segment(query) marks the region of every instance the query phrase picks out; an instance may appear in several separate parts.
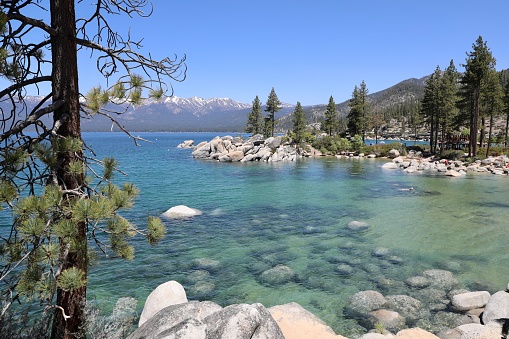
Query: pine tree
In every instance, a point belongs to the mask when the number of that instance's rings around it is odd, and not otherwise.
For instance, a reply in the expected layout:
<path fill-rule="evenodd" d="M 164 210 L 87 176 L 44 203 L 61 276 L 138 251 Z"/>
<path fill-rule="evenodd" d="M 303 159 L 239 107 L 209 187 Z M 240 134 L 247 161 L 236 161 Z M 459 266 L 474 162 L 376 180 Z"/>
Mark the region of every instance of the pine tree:
<path fill-rule="evenodd" d="M 268 112 L 265 118 L 265 125 L 264 132 L 265 137 L 274 136 L 275 122 L 275 113 L 281 109 L 281 103 L 278 98 L 275 91 L 273 86 L 267 101 L 265 111 Z"/>
<path fill-rule="evenodd" d="M 256 96 L 252 103 L 252 109 L 250 113 L 248 115 L 248 120 L 246 124 L 245 130 L 247 133 L 258 134 L 262 132 L 263 124 L 261 109 L 261 102 L 258 97 L 259 96 Z"/>
<path fill-rule="evenodd" d="M 508 145 L 509 122 L 509 81 L 506 81 L 505 84 L 504 88 L 503 103 L 503 111 L 505 112 L 506 116 L 505 134 L 504 143 L 504 147 L 507 147 Z"/>
<path fill-rule="evenodd" d="M 75 0 L 50 0 L 50 19 L 48 23 L 38 19 L 45 16 L 47 9 L 31 1 L 1 1 L 7 18 L 8 34 L 3 35 L 2 46 L 16 46 L 13 50 L 5 50 L 1 74 L 11 83 L 0 92 L 0 101 L 13 104 L 11 114 L 2 114 L 0 137 L 0 197 L 2 206 L 13 210 L 14 218 L 10 236 L 0 239 L 0 279 L 2 283 L 1 320 L 14 300 L 39 299 L 53 317 L 51 338 L 83 338 L 84 320 L 83 306 L 86 298 L 88 266 L 96 244 L 100 252 L 128 259 L 133 259 L 134 249 L 128 239 L 137 234 L 143 234 L 152 245 L 164 235 L 164 224 L 157 218 L 149 218 L 146 230 L 140 229 L 122 217 L 122 211 L 131 208 L 138 191 L 134 185 L 127 183 L 119 187 L 112 182 L 117 166 L 116 160 L 109 158 L 97 159 L 84 144 L 81 137 L 81 115 L 103 115 L 120 127 L 115 118 L 101 107 L 115 96 L 115 101 L 135 105 L 141 101 L 144 89 L 150 89 L 148 96 L 160 98 L 167 88 L 164 80 L 182 81 L 185 76 L 185 58 L 155 60 L 129 48 L 140 43 L 113 30 L 110 22 L 106 21 L 105 13 L 144 14 L 145 2 L 130 1 L 120 2 L 98 0 L 91 4 L 93 14 L 85 19 L 76 19 Z M 105 90 L 99 88 L 93 89 L 86 95 L 86 102 L 79 101 L 77 49 L 89 49 L 99 59 L 97 72 L 108 79 L 115 73 L 120 75 L 118 83 Z M 38 85 L 45 82 L 52 84 L 50 89 L 31 112 L 24 103 L 27 85 Z M 133 72 L 138 69 L 143 69 L 146 80 Z M 46 49 L 51 51 L 49 56 L 45 56 Z M 102 173 L 96 166 L 102 166 Z"/>
<path fill-rule="evenodd" d="M 336 105 L 332 96 L 330 96 L 329 101 L 325 114 L 325 119 L 323 125 L 323 129 L 330 137 L 334 134 L 338 127 L 338 120 L 337 116 Z"/>
<path fill-rule="evenodd" d="M 484 115 L 489 117 L 489 126 L 488 139 L 486 153 L 486 157 L 488 157 L 490 151 L 492 140 L 492 133 L 494 121 L 494 117 L 502 113 L 503 99 L 503 94 L 502 87 L 500 81 L 500 74 L 493 69 L 488 73 L 483 81 L 482 87 L 481 104 L 482 110 Z"/>
<path fill-rule="evenodd" d="M 472 96 L 474 105 L 472 115 L 470 121 L 470 140 L 469 155 L 475 157 L 477 154 L 477 145 L 479 129 L 479 125 L 481 98 L 481 91 L 482 83 L 491 71 L 495 69 L 496 61 L 486 43 L 480 35 L 472 46 L 473 50 L 467 54 L 466 64 L 461 65 L 465 67 L 465 71 L 462 80 L 464 87 L 468 92 L 463 94 Z"/>
<path fill-rule="evenodd" d="M 361 87 L 355 86 L 352 96 L 349 102 L 350 111 L 347 117 L 348 119 L 348 130 L 352 136 L 361 135 L 363 142 L 365 139 L 365 134 L 367 127 L 368 122 L 367 118 L 368 114 L 368 104 L 367 99 L 368 91 L 366 85 L 363 80 L 360 86 Z"/>
<path fill-rule="evenodd" d="M 293 113 L 292 121 L 293 123 L 293 127 L 292 131 L 293 133 L 294 141 L 297 145 L 304 141 L 305 134 L 306 128 L 306 121 L 304 113 L 301 105 L 298 101 L 297 104 Z"/>

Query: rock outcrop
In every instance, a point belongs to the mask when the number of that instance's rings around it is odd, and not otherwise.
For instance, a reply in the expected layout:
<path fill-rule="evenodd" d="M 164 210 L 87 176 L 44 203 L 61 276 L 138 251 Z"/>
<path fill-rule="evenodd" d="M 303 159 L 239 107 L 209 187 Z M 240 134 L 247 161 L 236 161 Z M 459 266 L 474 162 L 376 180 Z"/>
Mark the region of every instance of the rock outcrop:
<path fill-rule="evenodd" d="M 269 161 L 273 162 L 284 161 L 295 161 L 298 157 L 309 156 L 304 150 L 288 143 L 284 142 L 281 136 L 272 137 L 264 139 L 262 135 L 257 134 L 245 140 L 239 137 L 234 138 L 230 136 L 216 137 L 208 142 L 201 142 L 194 148 L 192 154 L 194 158 L 214 160 L 225 162 Z"/>

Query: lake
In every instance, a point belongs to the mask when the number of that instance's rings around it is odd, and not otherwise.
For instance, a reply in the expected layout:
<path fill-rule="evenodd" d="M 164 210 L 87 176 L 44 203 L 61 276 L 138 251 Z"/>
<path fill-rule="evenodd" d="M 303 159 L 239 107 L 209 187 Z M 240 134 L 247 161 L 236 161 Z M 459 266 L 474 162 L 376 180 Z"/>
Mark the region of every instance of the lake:
<path fill-rule="evenodd" d="M 471 174 L 458 178 L 382 170 L 384 159 L 337 159 L 333 157 L 308 158 L 288 163 L 223 163 L 193 159 L 190 150 L 175 147 L 187 138 L 198 142 L 211 139 L 218 133 L 143 133 L 139 136 L 151 141 L 138 147 L 122 133 L 84 133 L 84 139 L 96 152 L 99 158 L 113 155 L 120 163 L 120 169 L 128 174 L 127 178 L 117 174 L 118 181 L 132 181 L 142 191 L 135 207 L 123 215 L 143 227 L 148 215 L 159 215 L 171 207 L 181 204 L 204 211 L 201 216 L 185 220 L 165 220 L 169 233 L 159 245 L 151 247 L 141 238 L 136 239 L 136 257 L 134 261 L 102 258 L 90 271 L 88 296 L 109 310 L 119 297 L 135 297 L 141 310 L 148 294 L 161 283 L 171 280 L 179 281 L 185 287 L 189 300 L 212 300 L 221 305 L 259 302 L 268 307 L 295 301 L 320 317 L 338 333 L 348 335 L 362 330 L 356 322 L 343 316 L 343 308 L 354 293 L 371 288 L 386 294 L 406 294 L 405 280 L 427 269 L 436 268 L 451 270 L 466 289 L 486 289 L 492 292 L 504 289 L 509 279 L 508 222 L 509 218 L 508 177 L 485 174 Z M 262 273 L 279 265 L 288 266 L 295 274 L 289 281 L 278 283 L 264 279 Z M 371 226 L 363 232 L 353 232 L 345 227 L 353 220 L 367 222 Z M 390 258 L 374 257 L 373 252 L 381 247 L 390 252 Z M 348 264 L 348 272 L 337 268 Z"/>

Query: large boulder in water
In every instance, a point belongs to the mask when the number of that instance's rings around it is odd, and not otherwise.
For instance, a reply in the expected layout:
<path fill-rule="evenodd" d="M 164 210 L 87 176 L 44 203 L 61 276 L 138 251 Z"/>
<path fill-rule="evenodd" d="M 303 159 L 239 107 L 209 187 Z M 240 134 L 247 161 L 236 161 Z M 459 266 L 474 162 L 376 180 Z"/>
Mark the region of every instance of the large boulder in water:
<path fill-rule="evenodd" d="M 187 303 L 187 297 L 184 289 L 181 284 L 175 281 L 169 281 L 158 286 L 155 290 L 151 292 L 146 301 L 139 321 L 139 327 L 159 311 L 169 306 L 183 303 Z"/>
<path fill-rule="evenodd" d="M 186 218 L 200 215 L 203 213 L 201 211 L 193 208 L 188 207 L 184 205 L 180 205 L 172 207 L 162 214 L 164 217 L 171 218 Z"/>

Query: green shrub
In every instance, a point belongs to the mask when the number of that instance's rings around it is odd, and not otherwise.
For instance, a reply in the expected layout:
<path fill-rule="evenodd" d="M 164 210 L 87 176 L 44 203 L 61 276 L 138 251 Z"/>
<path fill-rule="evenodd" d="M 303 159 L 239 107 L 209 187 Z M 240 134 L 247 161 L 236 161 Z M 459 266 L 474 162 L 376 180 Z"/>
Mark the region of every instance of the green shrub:
<path fill-rule="evenodd" d="M 462 150 L 445 150 L 441 156 L 442 159 L 455 160 L 460 160 L 464 158 L 464 153 L 466 153 Z"/>

